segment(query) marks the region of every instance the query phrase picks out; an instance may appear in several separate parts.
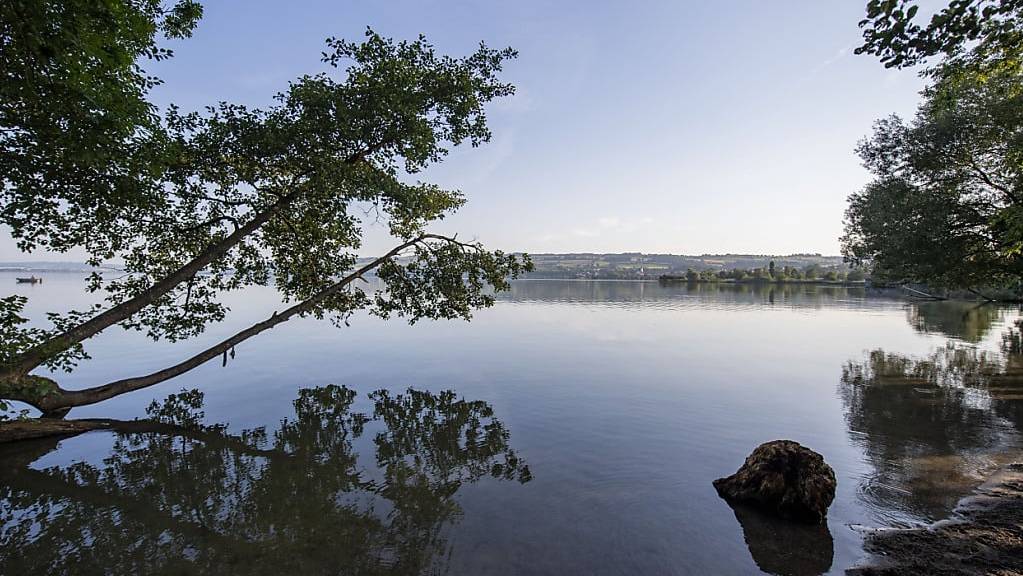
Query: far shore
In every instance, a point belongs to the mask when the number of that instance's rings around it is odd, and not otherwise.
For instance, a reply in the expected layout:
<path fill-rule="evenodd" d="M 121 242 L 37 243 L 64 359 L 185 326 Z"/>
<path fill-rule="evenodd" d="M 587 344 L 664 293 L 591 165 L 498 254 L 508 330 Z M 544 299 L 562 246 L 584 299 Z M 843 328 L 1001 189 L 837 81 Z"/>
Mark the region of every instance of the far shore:
<path fill-rule="evenodd" d="M 779 284 L 821 285 L 830 286 L 859 287 L 866 287 L 867 282 L 863 280 L 858 281 L 815 279 L 765 279 L 761 278 L 739 279 L 730 278 L 718 279 L 691 279 L 685 276 L 661 275 L 657 281 L 669 283 L 714 284 L 772 285 Z"/>

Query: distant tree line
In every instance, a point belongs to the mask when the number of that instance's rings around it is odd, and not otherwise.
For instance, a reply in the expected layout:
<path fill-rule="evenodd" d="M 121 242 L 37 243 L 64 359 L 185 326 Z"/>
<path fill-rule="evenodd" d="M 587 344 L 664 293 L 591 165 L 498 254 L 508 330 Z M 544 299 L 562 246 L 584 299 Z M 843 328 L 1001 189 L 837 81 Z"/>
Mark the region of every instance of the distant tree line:
<path fill-rule="evenodd" d="M 816 282 L 822 281 L 831 282 L 863 282 L 866 278 L 864 271 L 858 267 L 847 271 L 839 269 L 827 269 L 817 264 L 813 264 L 800 268 L 789 266 L 775 266 L 775 262 L 771 261 L 767 267 L 760 267 L 748 269 L 742 268 L 734 268 L 726 270 L 709 270 L 697 271 L 689 268 L 685 275 L 685 281 L 692 282 Z"/>

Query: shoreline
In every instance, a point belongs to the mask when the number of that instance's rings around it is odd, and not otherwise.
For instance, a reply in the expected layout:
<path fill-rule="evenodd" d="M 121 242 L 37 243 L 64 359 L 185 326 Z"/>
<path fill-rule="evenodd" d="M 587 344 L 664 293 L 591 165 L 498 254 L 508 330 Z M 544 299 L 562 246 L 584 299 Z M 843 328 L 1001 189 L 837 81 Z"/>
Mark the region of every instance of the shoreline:
<path fill-rule="evenodd" d="M 702 284 L 725 285 L 744 285 L 765 286 L 788 285 L 823 286 L 846 287 L 855 287 L 864 288 L 868 287 L 866 281 L 822 280 L 765 280 L 761 279 L 741 280 L 730 278 L 713 280 L 707 279 L 695 279 L 691 280 L 684 276 L 660 276 L 656 281 L 669 284 Z"/>
<path fill-rule="evenodd" d="M 950 517 L 920 528 L 894 529 L 879 529 L 866 535 L 863 546 L 868 558 L 845 572 L 851 576 L 937 575 L 942 576 L 1007 575 L 1023 573 L 1023 461 L 1016 461 L 1002 467 L 969 495 L 961 499 Z"/>

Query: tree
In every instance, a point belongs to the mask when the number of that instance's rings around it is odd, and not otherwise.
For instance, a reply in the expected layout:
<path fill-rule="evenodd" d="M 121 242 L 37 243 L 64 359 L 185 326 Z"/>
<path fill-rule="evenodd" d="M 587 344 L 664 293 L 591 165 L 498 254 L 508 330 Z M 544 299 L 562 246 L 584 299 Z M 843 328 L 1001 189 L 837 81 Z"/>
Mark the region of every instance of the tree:
<path fill-rule="evenodd" d="M 853 268 L 848 272 L 846 277 L 847 281 L 852 282 L 860 282 L 864 281 L 866 276 L 862 269 L 857 268 Z"/>
<path fill-rule="evenodd" d="M 935 54 L 946 55 L 941 64 L 925 71 L 933 81 L 922 93 L 924 99 L 910 123 L 894 116 L 876 123 L 873 135 L 859 145 L 858 152 L 875 179 L 849 198 L 842 252 L 854 264 L 870 265 L 872 276 L 882 280 L 920 282 L 939 287 L 975 289 L 980 286 L 1017 286 L 1023 269 L 1023 188 L 1023 171 L 1019 159 L 1023 153 L 1023 144 L 1017 136 L 1023 124 L 1023 69 L 1020 58 L 1021 6 L 1020 2 L 956 2 L 937 14 L 926 29 L 912 24 L 915 11 L 901 12 L 882 2 L 887 12 L 874 14 L 877 2 L 868 6 L 868 26 L 862 51 L 879 54 L 888 65 L 907 66 Z M 878 37 L 879 26 L 903 31 Z M 967 41 L 976 41 L 967 51 Z"/>
<path fill-rule="evenodd" d="M 704 270 L 699 273 L 699 277 L 701 281 L 714 282 L 718 281 L 719 277 L 714 271 L 710 270 Z"/>
<path fill-rule="evenodd" d="M 953 0 L 944 8 L 935 12 L 927 23 L 922 25 L 917 20 L 918 6 L 909 0 L 869 0 L 866 18 L 859 23 L 863 30 L 864 43 L 854 52 L 877 55 L 886 67 L 902 68 L 923 63 L 929 58 L 941 54 L 954 64 L 959 64 L 962 60 L 997 62 L 1005 59 L 1014 60 L 1023 41 L 1023 0 Z M 972 43 L 970 51 L 964 48 Z"/>
<path fill-rule="evenodd" d="M 35 247 L 42 236 L 54 250 L 65 251 L 81 243 L 90 223 L 102 224 L 99 213 L 143 208 L 147 188 L 156 184 L 146 173 L 159 167 L 160 148 L 151 147 L 161 129 L 155 107 L 146 99 L 146 93 L 160 81 L 144 73 L 140 61 L 171 58 L 173 52 L 157 45 L 160 39 L 188 38 L 202 14 L 202 7 L 189 0 L 178 0 L 166 9 L 159 0 L 122 0 L 102 3 L 88 0 L 46 1 L 14 0 L 0 4 L 0 172 L 3 176 L 2 222 L 16 228 L 18 244 L 26 251 Z M 71 206 L 61 207 L 72 189 L 78 198 Z M 46 218 L 32 218 L 27 212 L 45 212 Z"/>
<path fill-rule="evenodd" d="M 1019 68 L 982 76 L 968 71 L 942 77 L 924 92 L 924 99 L 912 123 L 893 117 L 877 123 L 873 137 L 861 143 L 858 150 L 866 165 L 877 177 L 864 190 L 850 196 L 842 251 L 854 262 L 871 262 L 876 275 L 887 280 L 924 282 L 939 286 L 962 288 L 989 285 L 1015 285 L 1023 271 L 1020 249 L 1023 245 L 1023 169 L 1018 161 L 1023 145 L 1015 135 L 1023 126 L 1023 77 Z"/>
<path fill-rule="evenodd" d="M 158 32 L 169 38 L 187 36 L 202 10 L 186 0 L 165 11 L 156 0 L 116 0 L 96 9 L 90 2 L 6 3 L 2 12 L 4 89 L 0 130 L 4 184 L 0 199 L 0 218 L 24 251 L 85 249 L 92 264 L 113 260 L 124 262 L 115 278 L 96 271 L 86 288 L 105 297 L 105 306 L 50 317 L 53 326 L 34 326 L 21 316 L 25 298 L 0 299 L 0 399 L 26 402 L 50 416 L 63 416 L 69 409 L 163 382 L 233 350 L 246 339 L 297 316 L 327 317 L 340 326 L 358 309 L 383 317 L 470 319 L 473 310 L 493 304 L 492 289 L 506 290 L 509 278 L 530 267 L 529 259 L 486 249 L 480 244 L 428 232 L 427 226 L 459 208 L 466 201 L 460 192 L 413 180 L 414 175 L 464 142 L 475 147 L 490 140 L 484 105 L 515 90 L 498 79 L 503 63 L 516 55 L 512 49 L 494 50 L 482 44 L 475 53 L 459 58 L 438 55 L 424 37 L 398 43 L 369 30 L 361 44 L 330 38 L 322 59 L 330 71 L 299 77 L 264 110 L 224 102 L 198 113 L 170 107 L 160 118 L 145 97 L 155 81 L 145 76 L 140 62 L 171 55 L 156 45 Z M 288 308 L 164 370 L 80 390 L 65 390 L 38 369 L 69 371 L 87 355 L 83 343 L 114 324 L 146 332 L 153 339 L 179 340 L 196 336 L 229 313 L 219 297 L 226 291 L 273 283 Z M 364 228 L 363 210 L 387 226 L 397 245 L 365 264 L 356 260 Z M 355 282 L 374 270 L 386 288 L 369 293 Z"/>

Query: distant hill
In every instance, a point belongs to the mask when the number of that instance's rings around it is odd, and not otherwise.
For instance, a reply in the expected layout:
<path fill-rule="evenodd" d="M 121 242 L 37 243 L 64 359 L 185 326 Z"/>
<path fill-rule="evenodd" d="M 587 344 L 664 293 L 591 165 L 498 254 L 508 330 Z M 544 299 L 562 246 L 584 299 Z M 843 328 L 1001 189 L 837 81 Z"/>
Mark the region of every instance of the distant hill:
<path fill-rule="evenodd" d="M 819 267 L 822 271 L 847 269 L 841 256 L 825 256 L 818 254 L 765 255 L 741 254 L 719 254 L 685 255 L 629 253 L 607 254 L 583 253 L 563 254 L 530 254 L 535 266 L 535 271 L 525 276 L 531 278 L 560 278 L 635 279 L 656 278 L 662 275 L 681 275 L 690 269 L 698 271 L 767 268 L 772 260 L 779 269 L 787 266 L 802 269 L 812 266 Z"/>

